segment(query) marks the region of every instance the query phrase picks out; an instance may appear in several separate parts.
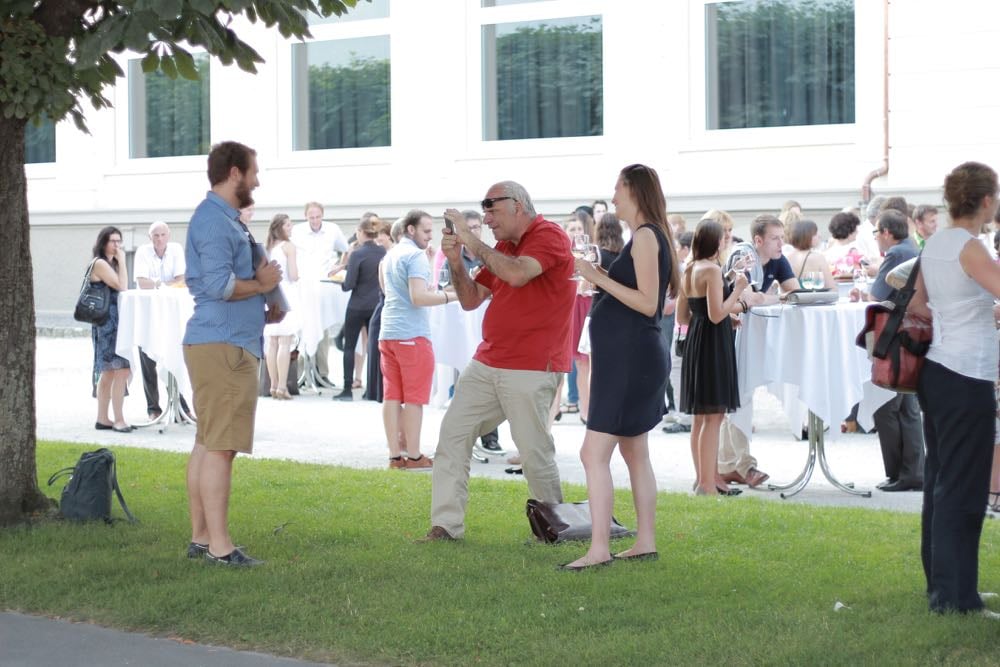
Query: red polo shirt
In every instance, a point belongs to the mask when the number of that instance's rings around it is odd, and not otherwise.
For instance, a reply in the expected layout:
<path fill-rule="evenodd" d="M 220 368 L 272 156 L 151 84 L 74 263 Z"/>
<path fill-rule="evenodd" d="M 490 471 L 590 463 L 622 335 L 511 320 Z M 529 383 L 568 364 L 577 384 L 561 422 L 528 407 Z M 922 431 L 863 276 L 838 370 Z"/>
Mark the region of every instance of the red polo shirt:
<path fill-rule="evenodd" d="M 574 270 L 569 238 L 560 226 L 538 215 L 516 245 L 509 241 L 499 241 L 494 249 L 508 256 L 533 258 L 542 266 L 542 273 L 520 288 L 513 287 L 498 278 L 484 267 L 475 280 L 492 291 L 492 303 L 488 306 L 483 323 L 483 340 L 474 356 L 476 360 L 490 367 L 514 370 L 569 372 L 571 366 L 570 333 L 576 283 L 571 280 Z"/>

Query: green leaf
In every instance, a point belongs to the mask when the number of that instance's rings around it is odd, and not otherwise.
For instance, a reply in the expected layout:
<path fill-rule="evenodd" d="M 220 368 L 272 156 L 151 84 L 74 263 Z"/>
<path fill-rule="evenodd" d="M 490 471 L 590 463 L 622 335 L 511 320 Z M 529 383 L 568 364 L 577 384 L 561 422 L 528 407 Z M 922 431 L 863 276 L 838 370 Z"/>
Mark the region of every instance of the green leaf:
<path fill-rule="evenodd" d="M 147 4 L 162 20 L 174 20 L 178 18 L 182 12 L 183 4 L 182 0 L 148 0 Z"/>
<path fill-rule="evenodd" d="M 164 54 L 161 58 L 160 63 L 160 68 L 167 77 L 171 79 L 176 79 L 178 74 L 176 65 L 172 56 Z"/>
<path fill-rule="evenodd" d="M 174 60 L 177 66 L 177 70 L 183 78 L 190 80 L 200 80 L 200 76 L 197 70 L 194 60 L 189 52 L 176 45 L 173 49 Z"/>
<path fill-rule="evenodd" d="M 134 51 L 143 52 L 147 50 L 150 42 L 150 36 L 149 32 L 143 23 L 137 16 L 133 15 L 129 19 L 123 35 L 123 42 L 125 47 Z"/>
<path fill-rule="evenodd" d="M 154 72 L 158 69 L 160 61 L 159 56 L 154 49 L 148 53 L 141 61 L 141 65 L 143 73 L 150 73 Z"/>

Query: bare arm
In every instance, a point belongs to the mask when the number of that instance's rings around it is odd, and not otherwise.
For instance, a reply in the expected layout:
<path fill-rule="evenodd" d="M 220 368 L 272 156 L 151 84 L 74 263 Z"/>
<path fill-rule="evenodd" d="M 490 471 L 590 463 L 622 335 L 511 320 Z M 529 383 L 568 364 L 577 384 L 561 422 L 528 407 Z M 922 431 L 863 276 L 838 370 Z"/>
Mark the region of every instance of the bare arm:
<path fill-rule="evenodd" d="M 443 305 L 449 302 L 450 298 L 447 292 L 443 291 L 432 291 L 428 290 L 428 284 L 426 280 L 422 278 L 410 278 L 408 281 L 408 287 L 411 303 L 415 306 L 422 307 Z"/>
<path fill-rule="evenodd" d="M 471 253 L 482 260 L 485 267 L 499 279 L 514 287 L 522 287 L 543 272 L 540 263 L 532 257 L 524 256 L 516 257 L 506 255 L 495 250 L 470 233 L 467 245 Z"/>
<path fill-rule="evenodd" d="M 292 242 L 285 242 L 283 248 L 287 261 L 287 267 L 289 280 L 293 282 L 297 281 L 299 279 L 299 275 L 297 265 L 297 250 Z"/>
<path fill-rule="evenodd" d="M 103 257 L 97 260 L 91 273 L 91 281 L 96 278 L 105 283 L 111 288 L 117 291 L 124 291 L 127 287 L 128 282 L 127 277 L 127 268 L 125 262 L 124 252 L 119 250 L 118 263 L 118 267 L 116 271 Z"/>
<path fill-rule="evenodd" d="M 457 234 L 446 228 L 443 233 L 441 249 L 448 262 L 452 279 L 452 284 L 463 309 L 467 311 L 473 310 L 490 297 L 491 291 L 473 280 L 467 271 L 461 257 L 462 245 Z M 449 209 L 446 213 L 455 225 L 456 229 L 465 224 L 463 216 L 453 209 Z"/>
<path fill-rule="evenodd" d="M 993 261 L 985 247 L 978 239 L 971 239 L 964 246 L 959 256 L 960 264 L 965 272 L 984 289 L 991 293 L 995 297 L 1000 298 L 1000 265 Z"/>
<path fill-rule="evenodd" d="M 271 291 L 281 281 L 281 271 L 276 262 L 269 262 L 265 259 L 257 269 L 253 279 L 245 280 L 235 279 L 235 285 L 232 293 L 226 300 L 233 301 L 242 300 Z"/>
<path fill-rule="evenodd" d="M 742 312 L 742 306 L 740 302 L 740 298 L 747 285 L 747 281 L 745 275 L 741 273 L 737 277 L 732 291 L 728 298 L 723 299 L 723 280 L 721 267 L 710 265 L 698 273 L 705 276 L 708 317 L 712 323 L 717 324 L 726 319 L 729 315 Z"/>
<path fill-rule="evenodd" d="M 637 279 L 637 289 L 632 289 L 616 281 L 606 274 L 599 271 L 589 262 L 577 259 L 576 265 L 581 276 L 617 299 L 630 308 L 648 317 L 655 316 L 658 305 L 659 278 L 657 262 L 658 258 L 658 244 L 652 231 L 640 228 L 635 235 L 631 252 Z"/>
<path fill-rule="evenodd" d="M 690 323 L 690 310 L 688 306 L 687 298 L 685 293 L 682 290 L 678 295 L 676 303 L 676 321 L 678 325 L 685 326 Z"/>

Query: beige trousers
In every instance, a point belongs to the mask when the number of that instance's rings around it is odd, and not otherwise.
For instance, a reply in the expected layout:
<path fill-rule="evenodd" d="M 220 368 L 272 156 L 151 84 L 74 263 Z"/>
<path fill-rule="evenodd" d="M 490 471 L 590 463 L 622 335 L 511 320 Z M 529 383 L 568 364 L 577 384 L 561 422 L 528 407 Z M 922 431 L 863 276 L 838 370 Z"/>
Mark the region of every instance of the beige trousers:
<path fill-rule="evenodd" d="M 725 474 L 735 471 L 745 477 L 751 468 L 756 468 L 757 460 L 749 453 L 749 441 L 742 431 L 732 424 L 731 420 L 727 417 L 723 422 L 721 428 L 719 444 L 718 469 L 720 474 Z"/>
<path fill-rule="evenodd" d="M 506 419 L 509 423 L 513 440 L 521 457 L 524 476 L 532 498 L 550 502 L 563 502 L 553 439 L 548 429 L 548 415 L 559 381 L 559 374 L 554 372 L 495 369 L 473 359 L 462 373 L 456 385 L 453 399 L 443 419 L 433 466 L 431 525 L 443 527 L 452 537 L 459 538 L 464 535 L 464 519 L 468 496 L 468 484 L 473 444 L 480 435 L 490 432 Z"/>

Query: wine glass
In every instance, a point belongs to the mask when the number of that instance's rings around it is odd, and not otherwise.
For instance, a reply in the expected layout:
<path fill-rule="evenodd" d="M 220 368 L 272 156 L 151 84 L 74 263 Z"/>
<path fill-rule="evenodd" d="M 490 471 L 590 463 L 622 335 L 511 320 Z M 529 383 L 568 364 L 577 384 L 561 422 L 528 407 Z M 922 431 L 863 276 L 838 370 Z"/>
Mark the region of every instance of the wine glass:
<path fill-rule="evenodd" d="M 746 273 L 750 284 L 760 287 L 760 283 L 754 279 L 754 273 L 752 270 L 756 262 L 757 258 L 755 253 L 746 247 L 738 247 L 732 254 L 729 265 L 730 266 L 740 272 Z"/>
<path fill-rule="evenodd" d="M 450 266 L 446 263 L 441 266 L 439 271 L 437 284 L 439 289 L 443 289 L 447 287 L 451 284 L 451 275 Z"/>
<path fill-rule="evenodd" d="M 813 290 L 823 289 L 825 282 L 825 280 L 822 272 L 813 271 L 811 272 L 805 272 L 802 283 L 804 289 Z"/>
<path fill-rule="evenodd" d="M 587 254 L 582 258 L 595 265 L 598 265 L 600 261 L 600 247 L 591 243 L 588 247 Z M 594 285 L 589 282 L 584 282 L 585 287 L 580 293 L 586 296 L 591 296 L 595 294 Z"/>
<path fill-rule="evenodd" d="M 589 252 L 590 242 L 589 235 L 584 233 L 574 235 L 572 241 L 571 252 L 576 259 L 585 259 Z M 583 280 L 578 272 L 574 271 L 574 274 L 571 279 L 577 281 Z"/>

